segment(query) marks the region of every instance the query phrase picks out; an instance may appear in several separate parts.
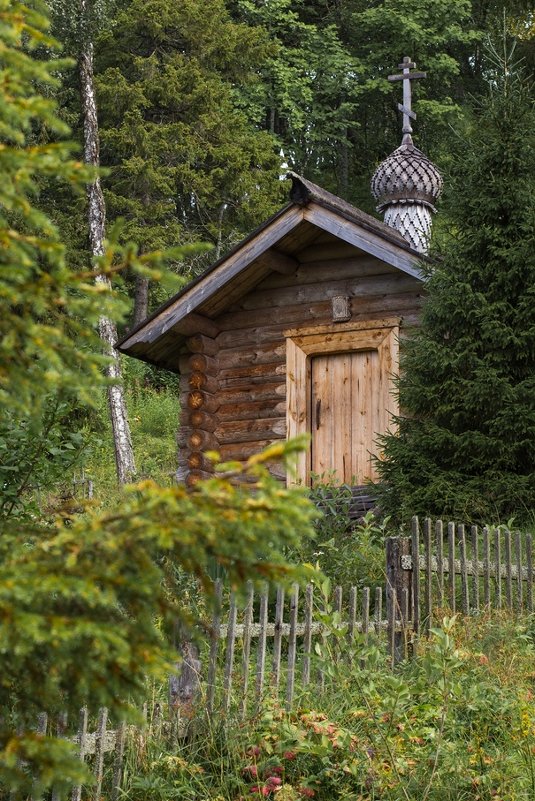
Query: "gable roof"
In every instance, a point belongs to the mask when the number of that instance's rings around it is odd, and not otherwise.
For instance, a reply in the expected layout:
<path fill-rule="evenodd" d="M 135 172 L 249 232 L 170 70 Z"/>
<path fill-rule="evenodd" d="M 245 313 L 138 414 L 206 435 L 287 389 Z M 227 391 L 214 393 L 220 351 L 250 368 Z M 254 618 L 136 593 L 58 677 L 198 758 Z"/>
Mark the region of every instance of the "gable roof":
<path fill-rule="evenodd" d="M 417 279 L 424 280 L 418 265 L 422 262 L 422 254 L 412 249 L 406 240 L 394 229 L 291 171 L 288 175 L 292 181 L 289 203 L 261 225 L 227 254 L 213 264 L 126 335 L 117 345 L 120 351 L 154 364 L 173 370 L 177 369 L 177 349 L 183 338 L 199 332 L 215 337 L 218 330 L 213 320 L 226 308 L 253 288 L 274 269 L 274 262 L 287 260 L 289 272 L 292 264 L 291 253 L 323 230 Z"/>

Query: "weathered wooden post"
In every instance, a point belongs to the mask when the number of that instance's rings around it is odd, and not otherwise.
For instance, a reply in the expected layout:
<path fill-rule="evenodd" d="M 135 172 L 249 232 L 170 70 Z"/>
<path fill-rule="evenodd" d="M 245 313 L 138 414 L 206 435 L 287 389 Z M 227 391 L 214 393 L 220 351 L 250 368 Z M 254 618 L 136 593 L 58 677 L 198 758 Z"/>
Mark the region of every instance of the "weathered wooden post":
<path fill-rule="evenodd" d="M 177 666 L 181 671 L 170 676 L 169 683 L 169 706 L 174 715 L 177 736 L 192 737 L 191 724 L 194 717 L 196 700 L 199 691 L 201 667 L 198 645 L 186 639 L 179 644 L 179 650 L 182 660 Z"/>
<path fill-rule="evenodd" d="M 393 665 L 403 660 L 405 656 L 405 632 L 410 616 L 410 610 L 401 609 L 400 600 L 405 596 L 412 599 L 412 577 L 413 571 L 402 567 L 402 557 L 411 555 L 411 538 L 389 537 L 386 540 L 386 562 L 387 596 L 388 641 L 391 645 Z M 401 622 L 401 628 L 397 627 L 397 621 Z"/>

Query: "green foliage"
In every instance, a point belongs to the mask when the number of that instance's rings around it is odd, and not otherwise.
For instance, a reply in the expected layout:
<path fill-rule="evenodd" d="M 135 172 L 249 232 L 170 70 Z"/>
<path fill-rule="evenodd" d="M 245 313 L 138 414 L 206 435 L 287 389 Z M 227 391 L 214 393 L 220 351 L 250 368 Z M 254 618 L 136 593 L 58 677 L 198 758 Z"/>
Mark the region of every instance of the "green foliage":
<path fill-rule="evenodd" d="M 325 576 L 329 578 L 333 585 L 341 586 L 347 593 L 351 586 L 369 586 L 382 585 L 384 581 L 384 541 L 390 522 L 388 516 L 380 522 L 371 510 L 359 519 L 352 519 L 349 514 L 353 499 L 351 486 L 338 483 L 330 476 L 314 476 L 314 483 L 308 495 L 320 512 L 314 523 L 316 537 L 313 543 L 303 543 L 303 547 L 296 553 L 299 561 L 316 564 Z"/>
<path fill-rule="evenodd" d="M 55 396 L 43 405 L 42 413 L 22 418 L 6 413 L 0 425 L 0 519 L 19 512 L 35 514 L 41 488 L 48 487 L 61 480 L 78 462 L 85 445 L 81 432 L 74 430 L 69 419 L 72 409 Z"/>
<path fill-rule="evenodd" d="M 396 515 L 431 514 L 477 520 L 526 514 L 535 507 L 535 338 L 535 257 L 533 247 L 535 213 L 533 182 L 535 173 L 534 110 L 529 91 L 515 75 L 507 74 L 474 113 L 469 141 L 458 143 L 457 167 L 449 179 L 448 207 L 454 230 L 429 276 L 421 327 L 405 344 L 399 392 L 402 415 L 398 420 L 398 433 L 384 438 L 384 457 L 378 465 L 383 484 L 381 506 Z"/>
<path fill-rule="evenodd" d="M 148 481 L 131 488 L 121 505 L 104 513 L 93 512 L 47 533 L 29 524 L 15 532 L 5 531 L 0 541 L 2 576 L 0 595 L 0 638 L 3 644 L 0 654 L 0 706 L 11 713 L 0 720 L 0 779 L 8 785 L 27 788 L 32 779 L 19 761 L 28 762 L 36 782 L 48 785 L 62 776 L 70 777 L 77 760 L 75 753 L 46 739 L 41 750 L 30 731 L 40 711 L 53 715 L 65 710 L 72 712 L 90 700 L 95 706 L 106 705 L 120 718 L 133 713 L 128 701 L 141 698 L 147 677 L 161 678 L 172 669 L 173 656 L 164 636 L 179 620 L 185 627 L 191 623 L 189 610 L 183 606 L 175 578 L 178 568 L 197 580 L 210 601 L 214 565 L 224 570 L 232 587 L 238 588 L 248 576 L 259 585 L 263 580 L 290 581 L 305 573 L 285 563 L 282 546 L 296 546 L 302 534 L 310 533 L 311 508 L 303 492 L 296 489 L 284 490 L 263 465 L 277 456 L 289 456 L 295 446 L 283 445 L 248 460 L 247 473 L 256 480 L 253 493 L 220 477 L 199 483 L 191 493 L 181 485 L 164 489 Z"/>

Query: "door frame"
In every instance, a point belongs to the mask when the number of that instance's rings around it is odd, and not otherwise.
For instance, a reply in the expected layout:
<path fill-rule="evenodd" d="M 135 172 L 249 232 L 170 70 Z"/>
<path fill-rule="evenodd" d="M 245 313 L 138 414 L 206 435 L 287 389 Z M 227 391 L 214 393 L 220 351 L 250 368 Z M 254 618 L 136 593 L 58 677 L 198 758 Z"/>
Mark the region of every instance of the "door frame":
<path fill-rule="evenodd" d="M 398 403 L 393 391 L 393 379 L 398 370 L 399 358 L 399 335 L 400 317 L 358 322 L 338 323 L 307 328 L 291 329 L 284 332 L 286 339 L 286 421 L 287 439 L 303 434 L 311 435 L 311 360 L 313 356 L 369 350 L 375 350 L 379 353 L 380 377 L 387 375 L 387 380 L 381 384 L 382 401 L 390 416 L 398 413 Z M 295 469 L 288 469 L 287 483 L 308 485 L 311 471 L 311 451 L 310 447 L 298 454 Z"/>

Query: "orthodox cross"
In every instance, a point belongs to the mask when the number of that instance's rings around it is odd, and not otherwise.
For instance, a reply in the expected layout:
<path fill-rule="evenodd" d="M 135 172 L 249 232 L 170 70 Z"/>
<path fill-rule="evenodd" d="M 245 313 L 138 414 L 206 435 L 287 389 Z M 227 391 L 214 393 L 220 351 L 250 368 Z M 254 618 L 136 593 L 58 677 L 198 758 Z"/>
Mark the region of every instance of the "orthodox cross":
<path fill-rule="evenodd" d="M 408 57 L 404 57 L 403 62 L 397 66 L 403 71 L 402 74 L 392 75 L 388 76 L 388 80 L 392 82 L 403 80 L 403 104 L 398 104 L 398 110 L 403 113 L 403 135 L 409 135 L 412 133 L 411 119 L 415 120 L 416 116 L 411 107 L 411 87 L 410 82 L 413 80 L 427 77 L 426 72 L 410 72 L 410 70 L 416 68 L 416 64 Z"/>

